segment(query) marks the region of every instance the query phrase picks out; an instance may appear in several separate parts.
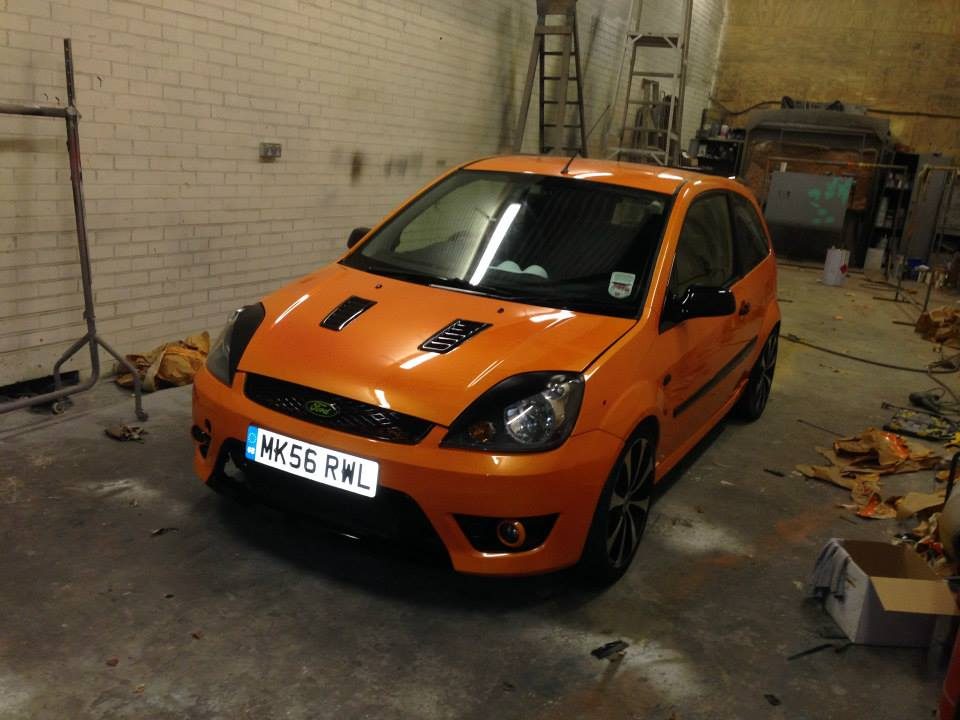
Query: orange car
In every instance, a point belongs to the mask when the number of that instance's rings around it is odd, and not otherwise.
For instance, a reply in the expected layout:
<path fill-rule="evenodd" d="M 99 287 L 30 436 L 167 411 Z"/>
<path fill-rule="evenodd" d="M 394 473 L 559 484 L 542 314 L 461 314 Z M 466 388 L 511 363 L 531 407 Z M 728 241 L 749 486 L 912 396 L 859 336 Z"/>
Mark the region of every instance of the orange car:
<path fill-rule="evenodd" d="M 442 542 L 455 569 L 467 573 L 520 575 L 546 572 L 580 563 L 594 578 L 611 583 L 624 573 L 636 552 L 648 516 L 653 487 L 732 407 L 751 420 L 761 416 L 770 392 L 776 359 L 779 317 L 775 263 L 764 222 L 748 189 L 734 181 L 675 170 L 586 159 L 515 156 L 480 160 L 457 167 L 422 190 L 372 230 L 354 230 L 341 261 L 312 273 L 234 314 L 196 379 L 193 403 L 196 472 L 215 489 L 250 492 L 268 502 L 315 511 L 346 531 L 420 535 Z"/>

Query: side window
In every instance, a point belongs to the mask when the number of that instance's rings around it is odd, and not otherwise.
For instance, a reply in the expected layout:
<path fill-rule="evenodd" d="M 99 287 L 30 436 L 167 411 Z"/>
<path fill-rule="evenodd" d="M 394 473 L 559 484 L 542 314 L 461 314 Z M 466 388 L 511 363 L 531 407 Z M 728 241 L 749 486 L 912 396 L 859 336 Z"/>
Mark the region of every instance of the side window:
<path fill-rule="evenodd" d="M 761 222 L 752 204 L 746 199 L 738 195 L 731 194 L 733 213 L 736 245 L 739 264 L 739 275 L 745 275 L 769 255 L 768 242 Z"/>
<path fill-rule="evenodd" d="M 678 297 L 682 297 L 690 286 L 696 285 L 724 287 L 730 284 L 736 277 L 728 204 L 724 194 L 716 193 L 694 201 L 687 213 L 679 239 L 671 277 L 670 292 Z"/>

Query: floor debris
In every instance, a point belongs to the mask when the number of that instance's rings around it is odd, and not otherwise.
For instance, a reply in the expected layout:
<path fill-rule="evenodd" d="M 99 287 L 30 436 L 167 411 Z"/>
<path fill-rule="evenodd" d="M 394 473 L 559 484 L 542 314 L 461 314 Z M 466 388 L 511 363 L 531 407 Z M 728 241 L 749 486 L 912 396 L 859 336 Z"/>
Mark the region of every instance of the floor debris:
<path fill-rule="evenodd" d="M 834 441 L 833 453 L 823 453 L 834 465 L 875 471 L 881 474 L 906 473 L 931 468 L 937 465 L 941 458 L 932 451 L 922 447 L 913 446 L 903 437 L 892 432 L 870 428 L 859 435 L 844 438 Z"/>
<path fill-rule="evenodd" d="M 797 422 L 822 431 L 837 437 L 843 437 L 842 433 L 840 433 L 822 426 L 816 424 L 803 419 L 798 418 Z"/>
<path fill-rule="evenodd" d="M 119 662 L 119 658 L 117 657 L 112 657 L 108 659 L 107 659 L 105 663 L 107 666 L 111 667 L 115 667 L 117 666 Z"/>
<path fill-rule="evenodd" d="M 960 348 L 960 310 L 949 307 L 942 307 L 922 313 L 918 319 L 915 328 L 915 332 L 927 340 L 950 347 Z"/>
<path fill-rule="evenodd" d="M 840 505 L 862 517 L 880 519 L 904 518 L 935 507 L 943 502 L 942 494 L 935 498 L 924 493 L 908 493 L 908 498 L 892 497 L 884 499 L 880 492 L 881 476 L 902 473 L 910 473 L 933 468 L 941 461 L 941 456 L 928 449 L 912 445 L 901 436 L 891 432 L 871 428 L 858 435 L 837 439 L 831 448 L 816 447 L 817 452 L 829 461 L 830 465 L 816 465 L 800 464 L 795 467 L 804 476 L 832 484 L 850 491 L 852 503 Z"/>
<path fill-rule="evenodd" d="M 204 364 L 210 349 L 210 336 L 205 332 L 189 336 L 183 340 L 164 344 L 155 348 L 146 354 L 127 354 L 126 358 L 138 372 L 144 392 L 191 384 L 195 374 Z M 133 374 L 124 373 L 117 376 L 116 383 L 125 388 L 133 388 Z"/>
<path fill-rule="evenodd" d="M 768 703 L 772 706 L 778 706 L 782 704 L 780 699 L 776 695 L 769 693 L 765 694 L 764 693 L 764 697 Z"/>
<path fill-rule="evenodd" d="M 769 474 L 779 477 L 785 477 L 785 473 L 781 472 L 781 471 L 769 468 L 763 468 L 763 471 Z"/>
<path fill-rule="evenodd" d="M 829 649 L 833 649 L 835 653 L 839 654 L 847 650 L 853 644 L 849 641 L 837 643 L 823 643 L 793 654 L 785 658 L 789 661 L 791 661 L 804 657 Z"/>
<path fill-rule="evenodd" d="M 944 441 L 951 440 L 957 435 L 958 425 L 944 417 L 919 410 L 913 410 L 905 408 L 896 408 L 895 414 L 884 426 L 885 430 L 909 436 L 936 441 Z M 889 409 L 895 407 L 883 402 L 883 407 Z"/>
<path fill-rule="evenodd" d="M 910 517 L 917 516 L 924 512 L 942 509 L 946 498 L 946 494 L 945 489 L 930 493 L 910 492 L 897 500 L 895 504 L 897 511 L 897 517 L 902 520 Z"/>
<path fill-rule="evenodd" d="M 166 534 L 172 532 L 176 532 L 180 529 L 176 527 L 160 527 L 151 531 L 151 536 L 155 536 L 154 537 Z"/>
<path fill-rule="evenodd" d="M 629 644 L 622 640 L 617 640 L 603 645 L 591 651 L 591 655 L 599 660 L 608 659 L 615 661 L 622 658 Z"/>
<path fill-rule="evenodd" d="M 104 431 L 107 436 L 118 441 L 131 441 L 144 443 L 143 435 L 149 434 L 147 430 L 139 426 L 129 426 L 124 424 L 108 426 Z"/>
<path fill-rule="evenodd" d="M 939 512 L 934 512 L 924 519 L 913 529 L 909 532 L 894 536 L 893 544 L 911 546 L 927 563 L 939 576 L 947 576 L 952 573 L 952 569 L 939 538 Z"/>

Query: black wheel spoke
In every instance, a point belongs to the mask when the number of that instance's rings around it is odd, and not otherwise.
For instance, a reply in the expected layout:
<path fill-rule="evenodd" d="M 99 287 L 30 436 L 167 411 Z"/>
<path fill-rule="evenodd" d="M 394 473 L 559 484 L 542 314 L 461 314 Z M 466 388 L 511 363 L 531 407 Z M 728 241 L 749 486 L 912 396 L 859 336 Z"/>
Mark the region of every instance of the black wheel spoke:
<path fill-rule="evenodd" d="M 617 567 L 622 565 L 625 557 L 629 557 L 629 555 L 634 543 L 633 539 L 635 532 L 632 519 L 627 511 L 624 516 L 624 522 L 622 535 L 622 539 L 616 562 Z"/>
<path fill-rule="evenodd" d="M 627 501 L 627 497 L 621 493 L 616 485 L 611 495 L 610 510 L 614 510 L 620 508 L 622 508 Z"/>
<path fill-rule="evenodd" d="M 617 539 L 622 535 L 624 522 L 625 513 L 621 511 L 614 527 L 608 535 L 607 546 L 608 552 L 612 551 Z"/>

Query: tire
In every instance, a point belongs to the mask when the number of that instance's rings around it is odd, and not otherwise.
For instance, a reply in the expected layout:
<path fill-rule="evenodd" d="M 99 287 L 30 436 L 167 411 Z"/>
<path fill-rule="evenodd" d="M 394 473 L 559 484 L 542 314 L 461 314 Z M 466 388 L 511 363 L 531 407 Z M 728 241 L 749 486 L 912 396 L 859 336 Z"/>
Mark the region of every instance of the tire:
<path fill-rule="evenodd" d="M 772 387 L 776 366 L 779 328 L 775 327 L 768 337 L 755 364 L 752 369 L 746 385 L 735 408 L 735 412 L 741 419 L 752 422 L 760 418 L 768 402 Z"/>
<path fill-rule="evenodd" d="M 635 555 L 647 523 L 652 500 L 655 469 L 655 443 L 652 433 L 639 430 L 631 436 L 617 460 L 600 495 L 580 563 L 580 570 L 587 580 L 593 584 L 608 585 L 620 579 L 629 567 Z"/>

